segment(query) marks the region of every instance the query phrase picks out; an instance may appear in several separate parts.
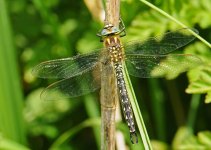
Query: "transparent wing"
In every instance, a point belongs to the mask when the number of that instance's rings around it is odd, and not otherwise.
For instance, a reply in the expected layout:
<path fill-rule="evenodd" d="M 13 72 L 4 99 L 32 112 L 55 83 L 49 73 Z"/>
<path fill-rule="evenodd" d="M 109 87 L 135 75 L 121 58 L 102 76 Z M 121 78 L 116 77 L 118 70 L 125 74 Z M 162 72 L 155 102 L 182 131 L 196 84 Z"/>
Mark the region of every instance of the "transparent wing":
<path fill-rule="evenodd" d="M 41 99 L 46 100 L 56 100 L 69 98 L 73 97 L 77 97 L 82 95 L 87 94 L 96 90 L 100 88 L 100 79 L 101 79 L 99 71 L 99 67 L 97 64 L 93 69 L 80 75 L 65 79 L 59 81 L 52 84 L 45 89 L 44 90 L 41 94 Z"/>
<path fill-rule="evenodd" d="M 182 54 L 162 55 L 137 55 L 133 54 L 135 55 L 127 55 L 126 60 L 126 64 L 129 74 L 133 75 L 134 76 L 144 78 L 157 77 L 161 77 L 165 76 L 170 79 L 174 78 L 175 77 L 182 72 L 184 72 L 201 64 L 202 64 L 202 61 L 197 57 L 193 55 L 187 54 Z"/>
<path fill-rule="evenodd" d="M 39 64 L 33 68 L 32 73 L 35 76 L 42 78 L 57 78 L 61 79 L 68 78 L 72 77 L 87 71 L 91 69 L 97 64 L 98 58 L 98 52 L 94 52 L 96 53 L 91 53 L 83 55 L 79 55 L 72 57 L 61 59 L 47 61 Z"/>
<path fill-rule="evenodd" d="M 125 53 L 128 54 L 134 53 L 135 54 L 143 54 L 150 55 L 161 54 L 159 55 L 167 54 L 187 44 L 196 38 L 192 35 L 191 35 L 189 30 L 191 30 L 192 29 L 184 28 L 172 32 L 168 32 L 160 36 L 150 38 L 144 41 L 138 41 L 130 42 L 124 46 L 125 48 Z M 195 29 L 192 30 L 197 33 L 199 32 Z"/>

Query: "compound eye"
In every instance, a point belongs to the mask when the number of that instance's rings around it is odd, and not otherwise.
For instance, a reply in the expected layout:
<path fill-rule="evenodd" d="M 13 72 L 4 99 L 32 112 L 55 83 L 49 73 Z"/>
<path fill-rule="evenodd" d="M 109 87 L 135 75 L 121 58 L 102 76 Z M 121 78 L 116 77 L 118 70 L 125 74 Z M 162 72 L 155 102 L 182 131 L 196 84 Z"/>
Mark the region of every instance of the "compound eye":
<path fill-rule="evenodd" d="M 101 35 L 105 36 L 106 34 L 107 36 L 107 29 L 103 29 L 101 32 Z"/>
<path fill-rule="evenodd" d="M 119 31 L 120 30 L 116 27 L 113 27 L 112 29 L 112 33 L 118 33 Z"/>
<path fill-rule="evenodd" d="M 114 26 L 112 24 L 108 24 L 108 28 L 113 28 Z"/>

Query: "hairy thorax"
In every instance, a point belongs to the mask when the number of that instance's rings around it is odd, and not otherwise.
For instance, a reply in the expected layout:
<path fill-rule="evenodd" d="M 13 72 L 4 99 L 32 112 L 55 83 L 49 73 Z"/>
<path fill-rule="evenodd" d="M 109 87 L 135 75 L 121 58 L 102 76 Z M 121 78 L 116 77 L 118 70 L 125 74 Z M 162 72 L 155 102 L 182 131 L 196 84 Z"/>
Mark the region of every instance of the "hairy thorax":
<path fill-rule="evenodd" d="M 119 39 L 119 36 L 111 35 L 113 36 L 109 36 L 104 39 L 104 44 L 107 49 L 109 52 L 111 62 L 118 63 L 116 62 L 121 62 L 124 57 L 124 52 L 123 47 Z"/>

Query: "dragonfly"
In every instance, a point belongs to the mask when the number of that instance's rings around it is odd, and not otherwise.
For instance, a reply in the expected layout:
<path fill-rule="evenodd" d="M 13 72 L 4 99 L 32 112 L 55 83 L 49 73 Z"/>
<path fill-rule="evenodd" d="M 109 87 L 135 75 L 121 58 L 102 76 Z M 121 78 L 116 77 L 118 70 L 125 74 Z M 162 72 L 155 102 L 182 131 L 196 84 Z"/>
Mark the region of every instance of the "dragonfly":
<path fill-rule="evenodd" d="M 122 108 L 124 116 L 128 126 L 132 143 L 137 143 L 138 139 L 136 133 L 135 124 L 129 96 L 128 95 L 128 90 L 126 86 L 123 70 L 124 65 L 126 65 L 129 74 L 136 77 L 145 78 L 150 78 L 161 77 L 163 76 L 162 72 L 169 71 L 172 73 L 177 72 L 177 68 L 172 67 L 172 63 L 178 63 L 177 59 L 186 61 L 181 61 L 176 65 L 184 66 L 182 72 L 195 67 L 201 60 L 196 56 L 189 54 L 169 54 L 193 41 L 195 37 L 191 35 L 188 28 L 181 29 L 163 34 L 159 36 L 149 38 L 145 40 L 135 41 L 129 42 L 123 45 L 120 38 L 125 35 L 125 27 L 116 27 L 111 24 L 106 24 L 99 34 L 101 40 L 104 44 L 104 48 L 98 49 L 87 54 L 82 54 L 72 57 L 47 61 L 41 63 L 34 67 L 32 73 L 39 78 L 54 78 L 59 80 L 48 86 L 41 94 L 41 99 L 50 100 L 55 100 L 63 98 L 69 98 L 76 97 L 93 92 L 101 87 L 100 80 L 101 82 L 101 65 L 111 65 L 114 70 L 119 98 Z M 197 33 L 197 29 L 193 31 Z"/>

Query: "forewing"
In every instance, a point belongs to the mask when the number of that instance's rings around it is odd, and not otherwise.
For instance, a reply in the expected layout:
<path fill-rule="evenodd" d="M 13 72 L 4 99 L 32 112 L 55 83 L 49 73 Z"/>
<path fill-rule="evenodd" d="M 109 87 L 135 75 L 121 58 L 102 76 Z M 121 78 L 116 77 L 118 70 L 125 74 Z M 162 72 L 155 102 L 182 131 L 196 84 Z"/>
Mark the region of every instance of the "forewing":
<path fill-rule="evenodd" d="M 190 30 L 192 29 L 184 28 L 172 32 L 168 32 L 162 35 L 163 36 L 152 37 L 144 41 L 139 41 L 129 42 L 128 44 L 124 45 L 126 55 L 127 54 L 137 54 L 154 55 L 156 54 L 161 55 L 170 53 L 175 50 L 187 44 L 196 38 L 190 33 Z M 199 32 L 195 29 L 193 29 L 193 31 L 197 33 Z"/>
<path fill-rule="evenodd" d="M 84 72 L 88 71 L 94 67 L 97 63 L 98 59 L 98 52 L 94 52 L 96 53 L 85 54 L 83 55 L 79 55 L 72 57 L 61 59 L 47 61 L 39 64 L 33 68 L 32 73 L 35 76 L 42 78 L 56 78 L 63 79 L 72 77 Z"/>
<path fill-rule="evenodd" d="M 126 64 L 129 74 L 133 75 L 134 76 L 143 78 L 160 77 L 164 77 L 164 76 L 169 79 L 175 78 L 177 75 L 190 69 L 196 67 L 201 64 L 202 64 L 202 61 L 197 57 L 193 55 L 187 54 L 182 54 L 162 55 L 142 55 L 138 54 L 140 55 L 127 55 Z"/>
<path fill-rule="evenodd" d="M 95 67 L 91 70 L 80 75 L 65 79 L 59 81 L 52 84 L 45 89 L 41 94 L 41 99 L 48 100 L 54 100 L 65 99 L 69 98 L 76 97 L 93 92 L 98 89 L 100 88 L 100 79 L 101 79 L 99 71 L 100 71 L 98 64 L 96 67 Z"/>

